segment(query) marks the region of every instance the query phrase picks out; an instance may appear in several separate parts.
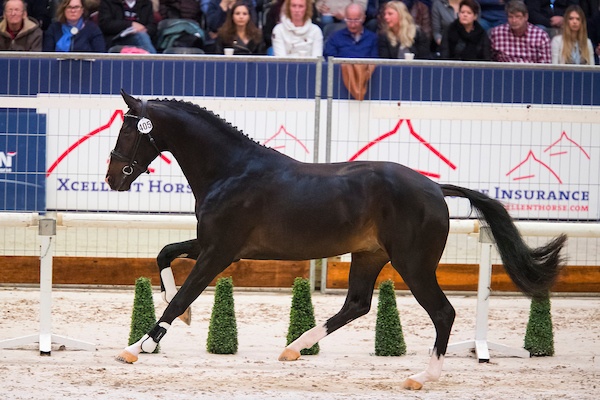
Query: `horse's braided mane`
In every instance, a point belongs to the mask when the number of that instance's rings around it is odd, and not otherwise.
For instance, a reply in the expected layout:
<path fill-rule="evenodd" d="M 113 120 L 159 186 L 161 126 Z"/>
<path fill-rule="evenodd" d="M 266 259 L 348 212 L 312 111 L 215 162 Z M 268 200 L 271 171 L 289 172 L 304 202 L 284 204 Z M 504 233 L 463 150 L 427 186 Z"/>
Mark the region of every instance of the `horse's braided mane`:
<path fill-rule="evenodd" d="M 188 101 L 180 100 L 174 98 L 170 99 L 165 98 L 164 100 L 156 99 L 155 100 L 167 105 L 171 107 L 179 106 L 183 106 L 187 112 L 197 114 L 202 112 L 206 113 L 229 128 L 232 131 L 245 137 L 249 140 L 258 144 L 262 146 L 260 142 L 251 137 L 236 126 L 233 126 L 231 123 L 212 111 L 204 107 L 202 107 L 194 103 Z"/>

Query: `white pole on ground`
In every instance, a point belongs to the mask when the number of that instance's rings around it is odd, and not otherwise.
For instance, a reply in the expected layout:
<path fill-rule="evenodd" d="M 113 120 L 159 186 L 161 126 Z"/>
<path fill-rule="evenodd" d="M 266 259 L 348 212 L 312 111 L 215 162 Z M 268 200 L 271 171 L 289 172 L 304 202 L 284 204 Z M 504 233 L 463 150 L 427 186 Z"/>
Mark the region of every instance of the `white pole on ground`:
<path fill-rule="evenodd" d="M 52 334 L 52 318 L 51 314 L 52 294 L 52 266 L 54 247 L 54 241 L 56 233 L 56 220 L 53 218 L 42 218 L 39 220 L 40 252 L 40 317 L 39 315 L 40 329 L 39 334 L 31 335 L 0 341 L 0 348 L 18 347 L 24 345 L 39 342 L 39 347 L 40 355 L 51 355 L 51 344 L 55 343 L 81 350 L 95 350 L 95 345 L 90 343 Z"/>
<path fill-rule="evenodd" d="M 493 243 L 493 237 L 489 227 L 481 227 L 479 239 L 480 245 L 480 257 L 476 317 L 475 336 L 474 340 L 469 340 L 448 345 L 447 351 L 474 350 L 480 363 L 489 362 L 490 358 L 489 353 L 489 349 L 503 353 L 509 356 L 518 357 L 529 358 L 530 354 L 527 350 L 520 348 L 513 348 L 501 344 L 493 343 L 487 341 L 489 309 L 489 300 L 491 292 L 492 259 Z"/>

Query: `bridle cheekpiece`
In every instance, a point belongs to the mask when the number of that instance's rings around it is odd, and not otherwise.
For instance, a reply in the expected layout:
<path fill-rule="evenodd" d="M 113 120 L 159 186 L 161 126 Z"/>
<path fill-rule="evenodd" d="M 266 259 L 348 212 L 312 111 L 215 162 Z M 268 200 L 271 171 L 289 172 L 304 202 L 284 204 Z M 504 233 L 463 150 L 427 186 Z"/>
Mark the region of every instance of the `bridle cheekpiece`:
<path fill-rule="evenodd" d="M 125 114 L 123 118 L 133 118 L 138 119 L 137 128 L 138 133 L 131 157 L 128 157 L 120 153 L 113 149 L 111 152 L 111 157 L 117 160 L 128 163 L 128 165 L 124 166 L 122 170 L 122 173 L 127 176 L 131 175 L 136 167 L 144 172 L 148 172 L 148 165 L 142 168 L 136 159 L 137 152 L 143 136 L 149 139 L 150 143 L 155 149 L 160 156 L 161 152 L 158 148 L 155 141 L 150 132 L 153 130 L 153 124 L 146 116 L 146 112 L 147 100 L 143 99 L 142 101 L 141 116 L 137 116 L 129 113 Z"/>

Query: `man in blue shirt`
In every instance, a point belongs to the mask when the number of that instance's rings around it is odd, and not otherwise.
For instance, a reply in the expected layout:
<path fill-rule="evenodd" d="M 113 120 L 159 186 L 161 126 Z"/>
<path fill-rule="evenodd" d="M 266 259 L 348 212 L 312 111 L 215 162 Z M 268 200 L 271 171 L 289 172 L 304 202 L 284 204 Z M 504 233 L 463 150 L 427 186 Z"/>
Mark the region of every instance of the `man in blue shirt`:
<path fill-rule="evenodd" d="M 345 16 L 346 28 L 332 34 L 325 44 L 324 53 L 325 58 L 329 56 L 347 58 L 378 58 L 378 40 L 376 34 L 368 30 L 364 29 L 365 14 L 365 10 L 363 6 L 357 3 L 350 3 L 345 10 Z"/>

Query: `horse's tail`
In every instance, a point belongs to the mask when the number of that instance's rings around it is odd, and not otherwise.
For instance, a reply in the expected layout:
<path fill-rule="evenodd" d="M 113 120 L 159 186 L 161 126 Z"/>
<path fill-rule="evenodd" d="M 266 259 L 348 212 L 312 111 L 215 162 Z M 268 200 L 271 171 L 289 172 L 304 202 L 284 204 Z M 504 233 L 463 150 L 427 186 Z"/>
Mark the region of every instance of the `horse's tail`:
<path fill-rule="evenodd" d="M 476 191 L 452 185 L 440 185 L 445 196 L 454 196 L 468 199 L 479 214 L 479 218 L 486 221 L 489 226 L 494 238 L 505 269 L 516 286 L 527 296 L 536 297 L 547 294 L 557 277 L 563 265 L 563 260 L 560 255 L 560 251 L 568 238 L 563 233 L 544 246 L 534 249 L 527 246 L 507 211 L 500 202 Z"/>

